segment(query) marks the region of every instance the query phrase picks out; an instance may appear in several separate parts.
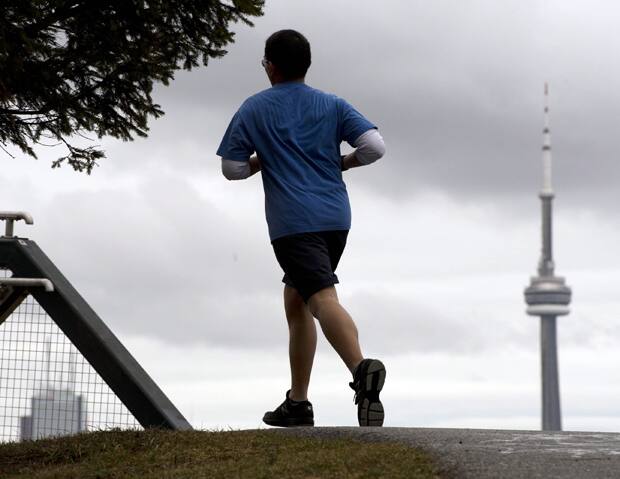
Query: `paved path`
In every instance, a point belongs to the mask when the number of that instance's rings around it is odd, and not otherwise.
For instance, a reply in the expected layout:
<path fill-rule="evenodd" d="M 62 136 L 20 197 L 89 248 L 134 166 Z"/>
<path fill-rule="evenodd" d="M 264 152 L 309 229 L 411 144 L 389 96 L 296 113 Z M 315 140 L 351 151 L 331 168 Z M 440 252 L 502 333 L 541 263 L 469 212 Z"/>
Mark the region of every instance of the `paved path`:
<path fill-rule="evenodd" d="M 277 429 L 280 433 L 307 435 L 315 437 L 349 437 L 369 441 L 394 441 L 421 448 L 431 453 L 438 461 L 448 477 L 480 479 L 493 478 L 511 479 L 516 478 L 536 479 L 540 478 L 585 479 L 620 479 L 620 433 L 559 432 L 482 430 L 408 428 L 315 427 L 303 428 Z"/>

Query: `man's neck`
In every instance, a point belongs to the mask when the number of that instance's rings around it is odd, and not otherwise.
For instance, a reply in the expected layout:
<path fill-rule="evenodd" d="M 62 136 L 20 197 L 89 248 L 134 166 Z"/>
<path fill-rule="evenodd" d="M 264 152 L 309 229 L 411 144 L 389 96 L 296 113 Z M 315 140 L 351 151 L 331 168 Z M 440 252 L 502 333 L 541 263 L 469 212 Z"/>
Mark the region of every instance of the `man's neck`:
<path fill-rule="evenodd" d="M 287 83 L 305 83 L 305 77 L 301 77 L 301 78 L 290 80 L 278 79 L 274 79 L 276 80 L 272 81 L 272 86 L 274 86 Z"/>

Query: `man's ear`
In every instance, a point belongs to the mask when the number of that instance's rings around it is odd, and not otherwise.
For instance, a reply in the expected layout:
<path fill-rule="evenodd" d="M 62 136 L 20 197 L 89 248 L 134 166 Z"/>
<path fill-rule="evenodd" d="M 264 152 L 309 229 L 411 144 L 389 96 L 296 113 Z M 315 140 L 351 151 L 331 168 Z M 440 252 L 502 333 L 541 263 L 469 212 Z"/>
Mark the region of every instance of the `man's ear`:
<path fill-rule="evenodd" d="M 277 68 L 273 63 L 269 63 L 266 67 L 266 72 L 269 79 L 272 85 L 276 83 L 277 82 L 279 77 L 279 73 Z"/>

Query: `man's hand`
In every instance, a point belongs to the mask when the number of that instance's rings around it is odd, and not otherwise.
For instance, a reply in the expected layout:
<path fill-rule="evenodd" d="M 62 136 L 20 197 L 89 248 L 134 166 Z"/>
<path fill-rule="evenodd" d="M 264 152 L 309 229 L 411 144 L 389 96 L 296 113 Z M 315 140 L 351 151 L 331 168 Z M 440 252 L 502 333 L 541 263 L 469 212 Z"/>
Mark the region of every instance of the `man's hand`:
<path fill-rule="evenodd" d="M 345 171 L 351 168 L 359 167 L 364 165 L 356 158 L 355 151 L 347 155 L 343 155 L 342 158 L 341 167 L 342 171 Z"/>

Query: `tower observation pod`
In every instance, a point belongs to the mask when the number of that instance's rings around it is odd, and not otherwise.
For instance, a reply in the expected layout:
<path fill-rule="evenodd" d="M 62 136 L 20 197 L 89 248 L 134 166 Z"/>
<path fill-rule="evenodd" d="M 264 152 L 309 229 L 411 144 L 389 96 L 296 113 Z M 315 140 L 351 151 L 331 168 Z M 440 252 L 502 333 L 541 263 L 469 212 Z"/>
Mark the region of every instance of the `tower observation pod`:
<path fill-rule="evenodd" d="M 543 184 L 539 196 L 542 203 L 542 244 L 541 255 L 538 266 L 538 275 L 531 278 L 531 283 L 525 290 L 525 300 L 527 304 L 527 314 L 533 316 L 539 316 L 541 321 L 541 363 L 542 395 L 542 430 L 555 431 L 562 430 L 558 370 L 556 317 L 568 314 L 571 297 L 571 289 L 566 285 L 563 277 L 555 276 L 552 243 L 552 204 L 554 196 L 552 185 L 552 162 L 549 120 L 548 93 L 548 85 L 545 83 L 545 93 L 543 141 L 542 153 L 543 167 Z"/>

